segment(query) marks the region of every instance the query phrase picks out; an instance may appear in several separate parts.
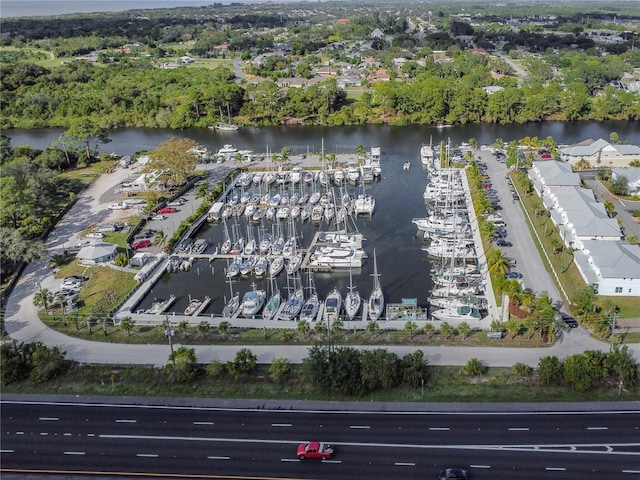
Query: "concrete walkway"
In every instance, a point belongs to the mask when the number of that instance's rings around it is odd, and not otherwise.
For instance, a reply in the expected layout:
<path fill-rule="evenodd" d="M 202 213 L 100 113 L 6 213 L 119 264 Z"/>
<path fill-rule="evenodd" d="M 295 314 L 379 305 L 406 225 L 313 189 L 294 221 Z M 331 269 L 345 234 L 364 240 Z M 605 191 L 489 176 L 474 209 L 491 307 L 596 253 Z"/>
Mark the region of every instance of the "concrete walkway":
<path fill-rule="evenodd" d="M 46 262 L 34 262 L 26 268 L 8 302 L 5 319 L 6 329 L 10 336 L 18 342 L 29 342 L 40 341 L 49 346 L 58 346 L 67 353 L 67 358 L 83 363 L 99 363 L 125 365 L 147 364 L 162 365 L 168 363 L 169 345 L 132 345 L 106 343 L 74 339 L 49 328 L 40 321 L 37 308 L 33 304 L 33 296 L 39 287 L 56 290 L 60 280 L 54 278 L 55 272 Z M 491 366 L 511 366 L 518 361 L 533 366 L 537 365 L 541 356 L 554 355 L 561 358 L 590 349 L 608 351 L 609 345 L 593 338 L 584 330 L 580 328 L 563 333 L 556 344 L 547 348 L 460 347 L 421 347 L 431 365 L 462 365 L 472 358 L 477 358 Z M 104 200 L 112 194 L 114 188 L 129 175 L 129 170 L 119 170 L 114 173 L 101 176 L 82 195 L 80 199 L 46 241 L 50 251 L 69 247 L 78 237 L 78 233 L 92 223 L 100 223 L 111 220 L 122 212 L 106 210 Z M 279 345 L 275 346 L 248 346 L 261 363 L 269 363 L 275 358 L 286 357 L 293 363 L 300 363 L 307 354 L 308 346 Z M 199 363 L 207 363 L 213 359 L 224 361 L 233 360 L 240 346 L 208 345 L 195 347 Z M 400 355 L 415 351 L 417 347 L 388 346 L 387 349 Z M 640 363 L 640 344 L 628 345 Z M 179 335 L 174 340 L 174 348 L 179 345 Z"/>

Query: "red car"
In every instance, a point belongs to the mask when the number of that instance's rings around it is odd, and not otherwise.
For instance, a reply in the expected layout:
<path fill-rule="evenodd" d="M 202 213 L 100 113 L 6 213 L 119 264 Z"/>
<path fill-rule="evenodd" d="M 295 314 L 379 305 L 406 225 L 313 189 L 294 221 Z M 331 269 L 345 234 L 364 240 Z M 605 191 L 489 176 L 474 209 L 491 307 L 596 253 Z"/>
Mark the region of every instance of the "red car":
<path fill-rule="evenodd" d="M 330 459 L 334 451 L 332 445 L 325 443 L 315 441 L 317 442 L 311 442 L 303 443 L 298 446 L 297 452 L 297 456 L 300 460 L 304 460 L 305 458 L 318 459 Z"/>
<path fill-rule="evenodd" d="M 160 209 L 156 212 L 159 214 L 165 214 L 176 213 L 178 210 L 176 208 L 172 207 L 165 207 Z"/>
<path fill-rule="evenodd" d="M 136 249 L 149 247 L 153 244 L 152 243 L 151 239 L 141 239 L 133 242 L 131 246 L 132 249 Z"/>

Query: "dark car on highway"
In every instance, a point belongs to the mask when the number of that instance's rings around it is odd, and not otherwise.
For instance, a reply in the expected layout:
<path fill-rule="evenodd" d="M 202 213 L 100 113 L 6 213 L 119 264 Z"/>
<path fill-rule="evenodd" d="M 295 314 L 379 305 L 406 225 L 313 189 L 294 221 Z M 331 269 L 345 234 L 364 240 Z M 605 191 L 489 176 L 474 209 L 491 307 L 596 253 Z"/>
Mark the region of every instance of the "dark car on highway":
<path fill-rule="evenodd" d="M 439 480 L 469 480 L 470 478 L 469 474 L 465 469 L 457 468 L 448 468 L 448 469 L 441 471 L 439 476 Z"/>

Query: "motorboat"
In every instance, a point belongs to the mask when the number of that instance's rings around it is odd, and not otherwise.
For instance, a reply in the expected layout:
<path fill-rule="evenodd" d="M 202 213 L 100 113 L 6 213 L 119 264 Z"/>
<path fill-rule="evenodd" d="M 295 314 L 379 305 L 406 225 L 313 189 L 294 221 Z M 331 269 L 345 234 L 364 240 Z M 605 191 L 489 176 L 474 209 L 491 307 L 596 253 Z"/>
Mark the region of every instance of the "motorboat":
<path fill-rule="evenodd" d="M 335 321 L 339 319 L 339 315 L 342 307 L 342 297 L 336 286 L 331 291 L 327 296 L 325 300 L 324 317 L 324 321 L 330 324 Z"/>
<path fill-rule="evenodd" d="M 321 204 L 317 204 L 313 206 L 311 213 L 311 219 L 313 223 L 320 223 L 323 218 L 324 208 Z"/>
<path fill-rule="evenodd" d="M 191 299 L 184 311 L 184 315 L 188 315 L 189 316 L 195 314 L 195 313 L 202 304 L 202 300 L 196 299 Z"/>
<path fill-rule="evenodd" d="M 370 321 L 377 321 L 384 311 L 385 301 L 384 295 L 380 281 L 380 275 L 377 269 L 377 262 L 375 250 L 374 251 L 374 273 L 372 274 L 373 278 L 373 287 L 368 302 L 368 313 Z"/>
<path fill-rule="evenodd" d="M 420 156 L 422 165 L 427 166 L 431 166 L 435 163 L 436 154 L 431 144 L 427 145 L 426 144 L 421 146 L 420 152 Z"/>
<path fill-rule="evenodd" d="M 252 290 L 246 292 L 243 296 L 241 304 L 241 315 L 247 318 L 252 317 L 260 311 L 264 305 L 266 297 L 266 291 L 257 289 L 255 282 L 252 286 Z"/>
<path fill-rule="evenodd" d="M 229 157 L 232 155 L 236 154 L 238 151 L 233 145 L 229 144 L 225 144 L 217 151 L 217 156 L 224 157 Z"/>
<path fill-rule="evenodd" d="M 347 167 L 346 176 L 347 180 L 350 184 L 355 185 L 357 184 L 360 177 L 360 171 L 358 167 L 354 165 Z"/>
<path fill-rule="evenodd" d="M 477 321 L 483 319 L 480 311 L 477 307 L 469 305 L 463 305 L 461 306 L 441 309 L 431 312 L 432 317 L 437 320 L 449 322 L 462 321 Z"/>
<path fill-rule="evenodd" d="M 200 254 L 204 252 L 208 246 L 208 242 L 207 240 L 202 238 L 195 241 L 190 251 L 194 254 Z"/>

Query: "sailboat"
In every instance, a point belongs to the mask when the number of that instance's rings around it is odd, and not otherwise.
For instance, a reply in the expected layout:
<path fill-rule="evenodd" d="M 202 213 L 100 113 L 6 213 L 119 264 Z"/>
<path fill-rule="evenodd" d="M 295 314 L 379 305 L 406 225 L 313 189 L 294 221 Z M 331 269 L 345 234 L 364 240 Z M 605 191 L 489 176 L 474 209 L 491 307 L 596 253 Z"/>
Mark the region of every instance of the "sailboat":
<path fill-rule="evenodd" d="M 380 274 L 378 274 L 377 267 L 376 253 L 374 249 L 374 272 L 372 275 L 374 278 L 372 291 L 368 301 L 368 313 L 371 321 L 377 321 L 383 313 L 385 300 L 379 278 L 380 278 Z"/>
<path fill-rule="evenodd" d="M 279 313 L 278 320 L 291 321 L 299 314 L 302 308 L 304 299 L 304 290 L 298 278 L 294 278 L 294 282 L 293 288 L 284 306 Z"/>
<path fill-rule="evenodd" d="M 238 310 L 240 306 L 240 302 L 239 293 L 233 293 L 232 285 L 233 281 L 229 281 L 231 295 L 230 299 L 225 306 L 222 312 L 222 317 L 229 318 L 233 316 Z"/>
<path fill-rule="evenodd" d="M 316 291 L 314 283 L 313 282 L 312 271 L 309 267 L 308 272 L 308 289 L 310 293 L 300 312 L 300 321 L 305 321 L 310 322 L 315 321 L 318 315 L 320 304 L 319 298 Z"/>
<path fill-rule="evenodd" d="M 271 320 L 279 310 L 281 304 L 282 298 L 276 282 L 275 278 L 271 277 L 271 288 L 272 294 L 265 306 L 263 310 L 263 318 L 266 320 Z"/>
<path fill-rule="evenodd" d="M 233 124 L 231 120 L 229 104 L 227 103 L 228 122 L 217 122 L 213 128 L 216 130 L 225 131 L 237 131 L 239 127 L 237 125 Z M 222 112 L 220 108 L 220 115 L 222 118 Z"/>
<path fill-rule="evenodd" d="M 360 309 L 361 305 L 361 298 L 359 293 L 353 285 L 352 276 L 352 271 L 350 267 L 350 281 L 349 290 L 345 298 L 344 306 L 347 317 L 352 321 Z"/>
<path fill-rule="evenodd" d="M 342 304 L 342 296 L 337 288 L 333 288 L 325 300 L 324 319 L 329 326 L 333 322 L 339 319 L 339 316 Z"/>

